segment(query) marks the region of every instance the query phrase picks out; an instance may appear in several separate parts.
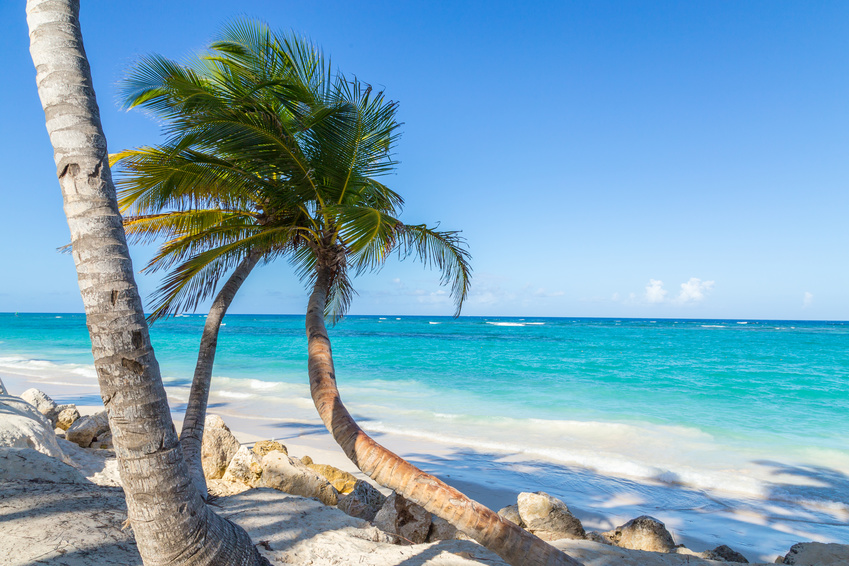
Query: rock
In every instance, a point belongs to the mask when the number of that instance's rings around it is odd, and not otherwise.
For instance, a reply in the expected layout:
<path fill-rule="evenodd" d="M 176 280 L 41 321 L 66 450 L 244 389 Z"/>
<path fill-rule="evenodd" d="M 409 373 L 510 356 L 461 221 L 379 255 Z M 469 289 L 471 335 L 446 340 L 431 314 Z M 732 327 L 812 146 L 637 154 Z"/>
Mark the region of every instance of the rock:
<path fill-rule="evenodd" d="M 207 488 L 210 495 L 217 497 L 224 497 L 239 494 L 252 488 L 241 481 L 228 480 L 226 479 L 211 479 L 207 481 Z"/>
<path fill-rule="evenodd" d="M 262 459 L 262 478 L 261 485 L 291 494 L 306 497 L 316 498 L 326 505 L 331 505 L 335 506 L 338 502 L 338 492 L 327 480 L 295 459 L 289 457 L 281 452 L 274 451 L 268 454 Z"/>
<path fill-rule="evenodd" d="M 259 458 L 261 460 L 267 454 L 276 450 L 288 455 L 288 452 L 286 447 L 280 443 L 272 440 L 262 440 L 255 443 L 252 450 Z"/>
<path fill-rule="evenodd" d="M 431 526 L 426 541 L 429 542 L 434 542 L 444 540 L 467 540 L 470 538 L 460 531 L 445 519 L 433 515 L 431 518 Z"/>
<path fill-rule="evenodd" d="M 55 428 L 57 423 L 57 405 L 50 397 L 43 392 L 35 388 L 32 388 L 25 391 L 21 394 L 20 398 L 32 405 L 51 422 L 52 428 Z"/>
<path fill-rule="evenodd" d="M 106 411 L 102 411 L 93 415 L 83 417 L 74 422 L 66 431 L 65 437 L 69 441 L 73 442 L 83 448 L 89 447 L 91 443 L 94 439 L 110 430 Z"/>
<path fill-rule="evenodd" d="M 581 523 L 569 510 L 565 503 L 544 492 L 529 493 L 525 492 L 518 495 L 518 513 L 525 528 L 543 540 L 550 541 L 566 538 L 571 539 L 581 539 L 585 538 L 585 532 Z"/>
<path fill-rule="evenodd" d="M 48 456 L 66 461 L 65 455 L 59 446 L 55 435 L 49 421 L 35 407 L 18 397 L 6 395 L 0 397 L 0 446 L 15 448 L 30 448 Z"/>
<path fill-rule="evenodd" d="M 65 406 L 67 405 L 62 405 L 57 408 L 57 421 L 56 426 L 66 432 L 81 416 L 75 405 Z"/>
<path fill-rule="evenodd" d="M 387 497 L 367 482 L 358 480 L 355 485 L 352 491 L 339 497 L 337 507 L 350 516 L 360 518 L 370 522 L 374 520 L 378 512 L 386 501 Z"/>
<path fill-rule="evenodd" d="M 51 457 L 31 448 L 22 448 L 0 447 L 0 477 L 5 481 L 21 481 L 37 483 L 90 484 L 88 480 L 76 469 L 58 459 Z"/>
<path fill-rule="evenodd" d="M 788 553 L 784 556 L 784 564 L 800 566 L 844 566 L 849 564 L 849 545 L 830 543 L 807 542 L 793 545 Z"/>
<path fill-rule="evenodd" d="M 238 481 L 252 487 L 258 484 L 262 474 L 261 458 L 255 452 L 250 450 L 245 446 L 241 446 L 231 460 L 222 478 L 224 481 Z"/>
<path fill-rule="evenodd" d="M 110 450 L 114 449 L 112 438 L 112 434 L 108 432 L 98 437 L 91 443 L 90 448 L 101 449 L 106 449 Z"/>
<path fill-rule="evenodd" d="M 332 484 L 337 491 L 343 494 L 350 493 L 354 488 L 358 480 L 356 477 L 349 473 L 329 465 L 310 463 L 308 464 L 302 461 L 305 465 L 325 478 Z"/>
<path fill-rule="evenodd" d="M 309 465 L 314 463 L 310 456 L 306 455 L 304 455 L 304 456 L 300 458 L 301 462 L 305 465 Z"/>
<path fill-rule="evenodd" d="M 216 415 L 207 415 L 205 421 L 201 452 L 202 466 L 206 479 L 218 479 L 222 478 L 230 461 L 239 449 L 240 444 L 222 419 Z"/>
<path fill-rule="evenodd" d="M 713 560 L 722 562 L 743 563 L 750 563 L 743 555 L 736 551 L 725 545 L 720 545 L 714 549 L 706 551 L 700 555 L 702 557 L 709 560 Z"/>
<path fill-rule="evenodd" d="M 630 521 L 625 524 L 603 534 L 612 544 L 622 548 L 655 552 L 668 553 L 674 551 L 675 545 L 673 538 L 661 521 L 649 516 L 641 516 Z"/>
<path fill-rule="evenodd" d="M 603 536 L 603 534 L 597 531 L 591 531 L 586 533 L 585 538 L 586 540 L 606 545 L 613 545 L 608 539 Z"/>
<path fill-rule="evenodd" d="M 525 526 L 519 514 L 518 507 L 517 503 L 503 508 L 498 511 L 498 516 L 499 515 L 517 525 L 518 526 L 523 527 Z"/>
<path fill-rule="evenodd" d="M 418 505 L 393 492 L 387 499 L 374 519 L 374 525 L 385 532 L 399 536 L 403 540 L 415 544 L 423 543 L 427 538 L 431 524 L 431 514 Z"/>

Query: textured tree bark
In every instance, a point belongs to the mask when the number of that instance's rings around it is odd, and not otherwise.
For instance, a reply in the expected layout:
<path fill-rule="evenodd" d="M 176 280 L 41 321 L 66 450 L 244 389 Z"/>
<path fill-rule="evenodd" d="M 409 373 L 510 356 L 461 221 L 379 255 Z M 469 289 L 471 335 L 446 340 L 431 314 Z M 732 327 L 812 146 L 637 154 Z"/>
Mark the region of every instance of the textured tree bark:
<path fill-rule="evenodd" d="M 244 258 L 231 275 L 214 300 L 206 320 L 201 340 L 196 367 L 180 435 L 180 442 L 192 480 L 206 499 L 207 488 L 202 465 L 202 443 L 205 419 L 220 326 L 227 311 L 241 285 L 259 261 L 262 254 L 256 250 Z"/>
<path fill-rule="evenodd" d="M 101 393 L 108 414 L 131 526 L 145 565 L 268 565 L 242 529 L 212 513 L 191 482 L 175 432 L 135 281 L 108 163 L 107 149 L 80 30 L 78 0 L 28 0 L 26 7 L 32 58 L 36 68 L 38 92 L 44 109 L 70 231 L 73 252 Z"/>
<path fill-rule="evenodd" d="M 0 395 L 7 395 L 8 393 L 2 381 L 2 379 L 0 379 Z"/>
<path fill-rule="evenodd" d="M 448 521 L 457 528 L 500 556 L 512 566 L 581 566 L 574 559 L 439 480 L 419 469 L 374 441 L 356 423 L 343 404 L 337 388 L 330 341 L 324 322 L 324 311 L 332 275 L 331 267 L 318 266 L 317 280 L 309 300 L 306 318 L 306 329 L 308 340 L 308 360 L 311 394 L 317 409 L 324 423 L 344 452 L 359 469 L 379 483 L 423 507 L 428 511 Z"/>

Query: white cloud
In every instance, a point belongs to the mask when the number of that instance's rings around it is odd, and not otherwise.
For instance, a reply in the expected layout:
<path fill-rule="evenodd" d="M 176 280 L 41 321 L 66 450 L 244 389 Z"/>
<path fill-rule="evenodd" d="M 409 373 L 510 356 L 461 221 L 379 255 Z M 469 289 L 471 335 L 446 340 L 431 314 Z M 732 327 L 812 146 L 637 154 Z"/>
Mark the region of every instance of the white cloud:
<path fill-rule="evenodd" d="M 806 291 L 803 296 L 803 308 L 807 308 L 808 307 L 812 304 L 814 297 L 815 296 L 811 293 Z"/>
<path fill-rule="evenodd" d="M 612 295 L 610 300 L 615 302 L 619 301 L 620 297 L 620 296 L 618 292 L 614 292 Z"/>
<path fill-rule="evenodd" d="M 646 287 L 645 298 L 648 303 L 660 303 L 664 302 L 667 294 L 667 292 L 663 287 L 663 282 L 660 280 L 650 279 L 649 285 Z"/>
<path fill-rule="evenodd" d="M 699 302 L 705 299 L 705 297 L 713 288 L 716 282 L 712 281 L 702 281 L 698 278 L 693 277 L 688 281 L 681 284 L 681 290 L 675 302 L 684 303 Z"/>

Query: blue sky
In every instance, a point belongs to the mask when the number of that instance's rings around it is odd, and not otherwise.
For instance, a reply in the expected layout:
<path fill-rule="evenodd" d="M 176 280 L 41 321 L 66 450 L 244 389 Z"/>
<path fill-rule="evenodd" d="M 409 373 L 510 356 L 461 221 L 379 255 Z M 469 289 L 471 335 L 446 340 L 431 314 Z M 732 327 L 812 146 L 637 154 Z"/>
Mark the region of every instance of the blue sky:
<path fill-rule="evenodd" d="M 274 28 L 299 31 L 321 45 L 339 69 L 386 90 L 389 98 L 399 101 L 404 134 L 398 146 L 399 170 L 385 181 L 407 199 L 403 220 L 463 230 L 472 253 L 475 277 L 464 315 L 849 319 L 849 3 L 841 2 L 480 2 L 245 2 L 229 2 L 83 2 L 83 31 L 110 151 L 157 142 L 158 126 L 141 113 L 118 110 L 115 85 L 138 56 L 152 52 L 179 59 L 203 48 L 225 20 L 245 15 L 265 20 Z M 0 93 L 0 199 L 0 311 L 82 311 L 72 259 L 54 250 L 69 240 L 30 58 L 23 2 L 3 2 L 0 11 L 5 81 Z M 379 273 L 359 278 L 353 314 L 451 314 L 452 309 L 436 275 L 416 264 L 392 262 Z M 285 261 L 253 273 L 234 304 L 233 312 L 304 313 L 307 295 Z M 144 296 L 156 288 L 156 277 L 138 277 Z M 153 250 L 132 248 L 139 269 Z"/>

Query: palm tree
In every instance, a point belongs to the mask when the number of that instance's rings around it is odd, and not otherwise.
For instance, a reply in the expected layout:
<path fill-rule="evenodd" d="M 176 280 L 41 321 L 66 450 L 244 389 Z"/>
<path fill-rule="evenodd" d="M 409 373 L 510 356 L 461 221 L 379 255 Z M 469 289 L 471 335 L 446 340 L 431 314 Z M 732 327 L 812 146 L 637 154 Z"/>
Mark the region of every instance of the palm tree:
<path fill-rule="evenodd" d="M 212 53 L 188 68 L 158 57 L 145 60 L 128 79 L 128 106 L 145 106 L 168 120 L 169 139 L 163 146 L 126 152 L 119 157 L 129 172 L 121 184 L 129 231 L 140 238 L 165 236 L 169 239 L 147 269 L 164 269 L 179 264 L 159 290 L 154 315 L 171 312 L 211 295 L 224 266 L 237 265 L 252 253 L 286 255 L 312 290 L 306 319 L 311 393 L 323 422 L 352 461 L 375 480 L 450 522 L 513 564 L 578 564 L 568 556 L 383 448 L 360 429 L 343 405 L 337 389 L 325 317 L 336 320 L 345 313 L 353 295 L 352 275 L 380 268 L 392 252 L 414 256 L 438 268 L 452 289 L 458 313 L 468 290 L 470 270 L 462 238 L 455 232 L 438 231 L 423 225 L 407 225 L 396 218 L 404 201 L 375 178 L 394 169 L 391 151 L 397 137 L 396 104 L 357 80 L 333 77 L 319 52 L 299 38 L 279 36 L 256 24 L 240 23 L 226 29 L 222 40 L 212 46 Z M 242 215 L 237 231 L 220 224 L 231 215 Z M 280 219 L 274 229 L 259 223 L 265 218 Z"/>
<path fill-rule="evenodd" d="M 215 515 L 202 499 L 189 478 L 170 415 L 165 392 L 148 333 L 119 214 L 96 100 L 79 24 L 79 0 L 28 0 L 26 8 L 30 35 L 30 50 L 37 72 L 37 87 L 45 114 L 71 234 L 73 255 L 86 314 L 101 393 L 110 421 L 130 522 L 145 565 L 269 564 L 253 546 L 246 532 L 232 523 Z"/>

